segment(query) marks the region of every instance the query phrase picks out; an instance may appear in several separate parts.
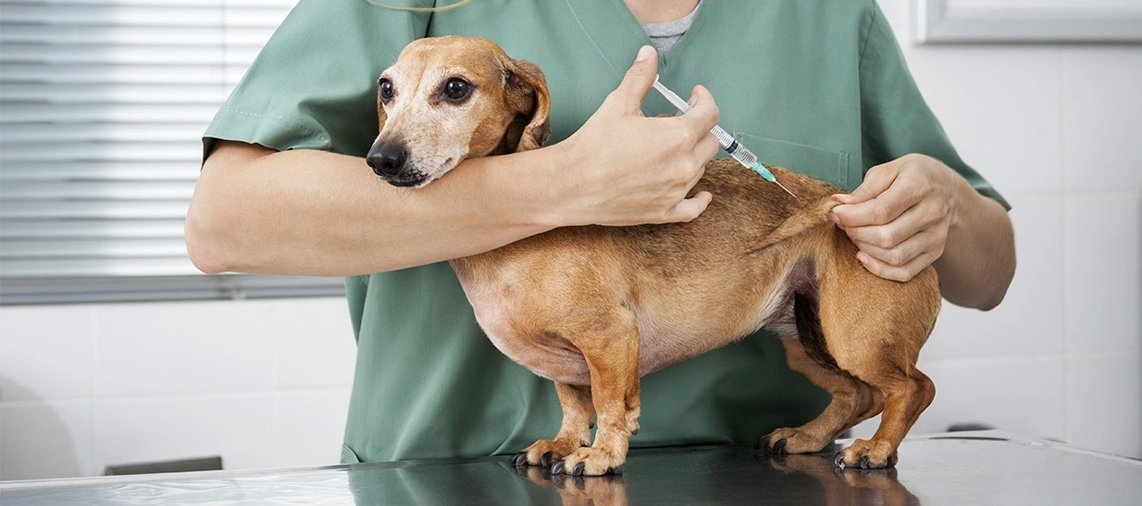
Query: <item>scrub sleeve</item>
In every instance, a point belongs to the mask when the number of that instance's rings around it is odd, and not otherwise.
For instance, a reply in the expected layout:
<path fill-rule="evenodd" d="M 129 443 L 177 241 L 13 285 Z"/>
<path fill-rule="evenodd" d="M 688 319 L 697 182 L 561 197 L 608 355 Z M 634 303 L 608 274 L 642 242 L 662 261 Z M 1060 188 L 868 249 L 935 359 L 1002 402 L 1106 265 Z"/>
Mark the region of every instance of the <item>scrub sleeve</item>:
<path fill-rule="evenodd" d="M 867 168 L 910 152 L 928 153 L 951 165 L 983 193 L 1004 202 L 978 174 L 960 160 L 908 74 L 896 42 L 874 1 L 777 0 L 769 2 L 703 2 L 688 33 L 659 61 L 662 81 L 684 95 L 694 84 L 705 84 L 719 101 L 722 126 L 732 131 L 764 161 L 796 169 L 849 189 L 857 186 Z M 552 144 L 568 137 L 588 118 L 620 80 L 647 36 L 621 0 L 480 0 L 454 10 L 431 14 L 394 10 L 363 0 L 302 0 L 276 32 L 203 136 L 207 153 L 217 139 L 239 140 L 278 149 L 320 149 L 362 157 L 377 134 L 376 79 L 409 41 L 425 36 L 456 34 L 487 37 L 502 45 L 510 56 L 535 62 L 546 73 L 552 97 Z M 439 264 L 346 279 L 346 290 L 358 353 L 341 460 L 351 462 L 515 453 L 538 438 L 550 438 L 559 428 L 560 412 L 553 386 L 499 354 L 478 328 L 468 303 L 448 264 Z M 633 447 L 692 444 L 751 443 L 776 427 L 800 425 L 819 414 L 829 397 L 786 366 L 781 345 L 764 330 L 731 345 L 642 378 L 641 432 L 630 440 Z M 647 115 L 675 112 L 652 92 L 642 104 Z M 385 0 L 386 5 L 426 5 L 432 2 Z"/>

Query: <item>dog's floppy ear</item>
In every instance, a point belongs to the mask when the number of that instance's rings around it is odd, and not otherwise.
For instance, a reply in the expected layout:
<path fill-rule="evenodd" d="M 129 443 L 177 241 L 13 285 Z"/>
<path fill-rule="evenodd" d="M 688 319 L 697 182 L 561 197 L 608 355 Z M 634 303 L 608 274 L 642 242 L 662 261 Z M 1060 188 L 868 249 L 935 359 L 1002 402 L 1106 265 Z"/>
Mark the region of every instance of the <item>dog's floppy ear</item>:
<path fill-rule="evenodd" d="M 532 63 L 522 60 L 513 60 L 509 58 L 504 63 L 506 95 L 509 106 L 519 114 L 530 117 L 520 133 L 518 142 L 515 147 L 517 152 L 540 148 L 551 135 L 550 122 L 548 118 L 550 108 L 550 97 L 545 78 L 539 67 Z"/>

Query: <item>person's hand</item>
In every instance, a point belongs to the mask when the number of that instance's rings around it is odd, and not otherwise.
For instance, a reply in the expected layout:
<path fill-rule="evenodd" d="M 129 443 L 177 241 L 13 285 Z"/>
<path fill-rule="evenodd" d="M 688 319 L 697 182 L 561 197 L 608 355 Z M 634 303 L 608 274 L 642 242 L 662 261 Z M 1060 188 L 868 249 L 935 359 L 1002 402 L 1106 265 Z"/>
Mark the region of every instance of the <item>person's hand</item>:
<path fill-rule="evenodd" d="M 696 86 L 691 99 L 691 108 L 686 114 L 662 118 L 648 118 L 641 113 L 640 104 L 656 78 L 657 58 L 653 48 L 645 46 L 623 80 L 582 127 L 565 141 L 554 146 L 577 170 L 568 176 L 574 180 L 565 223 L 576 224 L 625 225 L 690 221 L 704 211 L 712 197 L 708 192 L 701 192 L 688 198 L 688 194 L 704 173 L 704 165 L 716 154 L 719 147 L 717 141 L 709 132 L 718 121 L 719 113 L 713 98 L 704 87 Z"/>
<path fill-rule="evenodd" d="M 840 204 L 833 209 L 830 217 L 849 237 L 859 249 L 857 258 L 869 271 L 883 278 L 898 281 L 908 281 L 943 255 L 951 227 L 956 223 L 960 197 L 965 189 L 971 190 L 965 179 L 940 161 L 924 155 L 908 155 L 870 169 L 861 185 L 848 195 L 835 195 Z"/>

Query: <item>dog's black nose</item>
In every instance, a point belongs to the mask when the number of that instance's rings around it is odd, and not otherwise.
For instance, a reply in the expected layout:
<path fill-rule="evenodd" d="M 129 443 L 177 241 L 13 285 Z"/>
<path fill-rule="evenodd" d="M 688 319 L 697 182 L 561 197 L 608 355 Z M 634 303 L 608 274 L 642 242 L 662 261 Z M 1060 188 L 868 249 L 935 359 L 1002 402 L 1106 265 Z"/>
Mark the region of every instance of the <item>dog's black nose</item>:
<path fill-rule="evenodd" d="M 366 162 L 378 176 L 396 176 L 403 169 L 407 156 L 407 151 L 402 144 L 395 142 L 384 142 L 373 146 L 368 153 L 366 157 Z"/>

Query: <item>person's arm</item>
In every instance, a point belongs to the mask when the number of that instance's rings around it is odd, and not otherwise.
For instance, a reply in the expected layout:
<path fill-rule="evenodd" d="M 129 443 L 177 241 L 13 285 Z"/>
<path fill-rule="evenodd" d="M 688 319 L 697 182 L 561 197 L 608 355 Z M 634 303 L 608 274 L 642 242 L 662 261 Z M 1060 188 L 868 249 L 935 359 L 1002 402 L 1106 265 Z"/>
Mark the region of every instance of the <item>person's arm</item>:
<path fill-rule="evenodd" d="M 377 179 L 361 158 L 305 149 L 278 152 L 248 143 L 221 142 L 205 162 L 186 220 L 187 249 L 194 264 L 209 274 L 228 271 L 306 275 L 353 275 L 393 270 L 480 253 L 559 226 L 594 224 L 611 225 L 688 221 L 701 214 L 712 197 L 707 193 L 686 197 L 719 147 L 709 132 L 718 119 L 717 106 L 705 88 L 694 89 L 695 105 L 686 115 L 668 118 L 644 118 L 638 106 L 655 78 L 657 59 L 647 47 L 618 87 L 578 132 L 559 144 L 532 151 L 466 161 L 444 177 L 421 189 L 397 189 Z"/>
<path fill-rule="evenodd" d="M 940 161 L 924 155 L 908 155 L 869 170 L 863 183 L 850 194 L 836 196 L 842 204 L 834 208 L 832 217 L 860 249 L 857 258 L 874 274 L 891 280 L 908 281 L 928 265 L 934 265 L 939 274 L 942 294 L 947 300 L 958 305 L 986 310 L 996 307 L 1003 299 L 1014 275 L 1015 261 L 1013 228 L 1006 210 L 997 202 L 976 192 L 964 178 Z"/>

